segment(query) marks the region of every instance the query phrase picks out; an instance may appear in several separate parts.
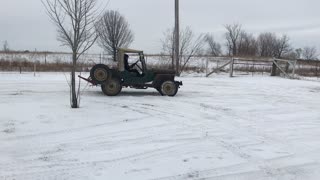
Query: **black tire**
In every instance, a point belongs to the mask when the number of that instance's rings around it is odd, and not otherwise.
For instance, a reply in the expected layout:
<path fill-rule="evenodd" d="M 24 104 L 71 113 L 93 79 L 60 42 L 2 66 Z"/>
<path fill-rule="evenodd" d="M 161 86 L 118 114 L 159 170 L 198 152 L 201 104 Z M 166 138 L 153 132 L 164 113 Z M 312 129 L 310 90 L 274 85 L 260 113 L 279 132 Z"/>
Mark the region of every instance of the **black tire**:
<path fill-rule="evenodd" d="M 160 91 L 161 93 L 160 94 L 173 97 L 174 96 L 177 94 L 178 90 L 179 87 L 178 87 L 174 81 L 168 80 L 170 81 L 165 81 L 161 84 Z"/>
<path fill-rule="evenodd" d="M 90 71 L 90 76 L 95 83 L 98 84 L 102 84 L 107 81 L 110 76 L 110 71 L 107 65 L 102 64 L 98 64 L 94 66 L 93 66 L 91 70 Z"/>
<path fill-rule="evenodd" d="M 165 95 L 161 92 L 161 88 L 156 88 L 156 89 L 162 97 L 163 96 Z"/>
<path fill-rule="evenodd" d="M 111 78 L 113 79 L 108 79 L 106 82 L 101 85 L 102 92 L 106 95 L 109 96 L 114 96 L 118 95 L 121 91 L 122 90 L 122 86 L 120 80 L 115 78 Z"/>

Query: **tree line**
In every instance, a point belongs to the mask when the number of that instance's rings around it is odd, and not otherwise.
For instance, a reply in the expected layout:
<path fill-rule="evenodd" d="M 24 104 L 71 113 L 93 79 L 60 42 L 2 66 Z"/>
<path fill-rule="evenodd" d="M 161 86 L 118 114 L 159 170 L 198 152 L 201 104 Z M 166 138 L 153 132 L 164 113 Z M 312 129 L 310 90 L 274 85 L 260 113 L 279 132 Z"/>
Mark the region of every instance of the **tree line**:
<path fill-rule="evenodd" d="M 315 46 L 308 46 L 296 49 L 291 45 L 289 36 L 285 35 L 286 34 L 280 36 L 273 32 L 264 32 L 256 36 L 244 30 L 240 24 L 229 24 L 224 26 L 226 31 L 224 35 L 225 44 L 215 41 L 213 34 L 209 33 L 197 35 L 196 36 L 189 26 L 180 31 L 181 50 L 183 55 L 191 55 L 196 54 L 218 56 L 254 57 L 267 57 L 282 58 L 295 59 L 314 60 L 318 60 L 318 54 Z M 174 42 L 173 33 L 173 29 L 169 29 L 164 34 L 162 41 L 162 52 L 165 54 L 172 54 L 174 51 L 173 40 Z M 222 51 L 224 45 L 225 47 L 225 52 Z"/>
<path fill-rule="evenodd" d="M 227 51 L 227 55 L 232 56 L 251 56 L 266 57 L 285 58 L 294 59 L 317 60 L 317 50 L 315 46 L 308 46 L 301 48 L 296 49 L 292 46 L 290 42 L 290 38 L 285 34 L 280 36 L 273 32 L 262 32 L 256 37 L 252 34 L 245 31 L 240 24 L 230 24 L 225 26 L 226 32 L 225 34 Z"/>
<path fill-rule="evenodd" d="M 181 72 L 194 55 L 228 56 L 247 57 L 267 57 L 311 60 L 318 60 L 319 55 L 316 46 L 307 46 L 299 48 L 294 48 L 290 43 L 290 38 L 285 34 L 280 36 L 273 32 L 263 32 L 256 36 L 243 29 L 241 24 L 228 24 L 224 26 L 226 31 L 224 35 L 225 43 L 222 43 L 215 41 L 214 35 L 211 33 L 196 35 L 190 26 L 183 28 L 180 32 L 180 46 Z M 114 61 L 116 61 L 116 57 L 117 49 L 121 47 L 126 48 L 130 46 L 134 40 L 134 35 L 127 20 L 119 11 L 111 10 L 107 10 L 102 15 L 94 24 L 94 30 L 96 42 L 104 51 L 112 56 Z M 164 36 L 161 38 L 162 46 L 161 54 L 171 55 L 172 61 L 172 67 L 174 67 L 175 63 L 173 59 L 174 49 L 174 27 L 164 32 Z M 2 51 L 6 52 L 10 51 L 8 41 L 3 41 Z M 57 39 L 66 43 L 67 43 L 68 39 L 61 38 L 61 34 Z M 64 31 L 59 32 L 64 34 Z"/>
<path fill-rule="evenodd" d="M 314 60 L 318 60 L 318 54 L 315 46 L 308 46 L 296 49 L 291 45 L 289 37 L 285 34 L 280 36 L 273 32 L 265 32 L 261 33 L 257 36 L 255 36 L 251 33 L 249 33 L 243 29 L 241 24 L 228 24 L 224 25 L 225 31 L 224 35 L 225 43 L 216 42 L 212 33 L 208 33 L 196 35 L 190 26 L 183 28 L 180 32 L 180 68 L 178 75 L 183 71 L 187 64 L 193 56 L 198 55 L 224 56 L 243 57 L 254 57 L 277 58 L 295 59 Z M 162 54 L 171 55 L 172 68 L 176 69 L 173 55 L 175 51 L 174 46 L 174 28 L 167 30 L 161 40 L 162 44 Z"/>

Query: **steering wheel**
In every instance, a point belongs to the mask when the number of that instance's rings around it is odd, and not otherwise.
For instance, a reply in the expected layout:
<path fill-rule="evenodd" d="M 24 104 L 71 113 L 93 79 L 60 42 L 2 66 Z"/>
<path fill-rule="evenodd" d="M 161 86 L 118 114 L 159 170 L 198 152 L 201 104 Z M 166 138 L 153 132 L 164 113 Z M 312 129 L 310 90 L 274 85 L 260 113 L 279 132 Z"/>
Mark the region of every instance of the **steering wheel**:
<path fill-rule="evenodd" d="M 132 68 L 137 65 L 138 67 L 137 63 L 140 61 L 138 59 L 136 62 L 131 65 L 130 64 L 130 68 Z"/>
<path fill-rule="evenodd" d="M 141 60 L 137 60 L 136 62 L 131 65 L 130 66 L 131 70 L 134 66 L 137 66 L 139 70 L 141 70 L 142 73 L 143 71 L 143 70 L 138 64 L 138 62 Z"/>

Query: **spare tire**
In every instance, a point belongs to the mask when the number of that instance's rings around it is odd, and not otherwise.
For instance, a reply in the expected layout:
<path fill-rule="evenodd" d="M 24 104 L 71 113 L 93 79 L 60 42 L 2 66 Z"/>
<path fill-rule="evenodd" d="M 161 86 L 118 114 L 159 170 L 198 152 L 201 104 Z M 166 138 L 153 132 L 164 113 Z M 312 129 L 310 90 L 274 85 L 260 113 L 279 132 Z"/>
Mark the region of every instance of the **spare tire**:
<path fill-rule="evenodd" d="M 90 76 L 93 81 L 97 84 L 101 84 L 107 81 L 110 75 L 110 72 L 108 66 L 103 64 L 98 64 L 94 66 L 93 66 L 91 70 L 90 71 Z"/>

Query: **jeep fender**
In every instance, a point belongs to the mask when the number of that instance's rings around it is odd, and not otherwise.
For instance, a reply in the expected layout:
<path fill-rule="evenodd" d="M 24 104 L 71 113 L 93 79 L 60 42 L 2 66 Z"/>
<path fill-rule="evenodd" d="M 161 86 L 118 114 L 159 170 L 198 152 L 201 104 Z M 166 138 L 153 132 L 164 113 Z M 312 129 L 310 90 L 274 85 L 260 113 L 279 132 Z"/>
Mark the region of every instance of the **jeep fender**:
<path fill-rule="evenodd" d="M 156 75 L 154 80 L 153 83 L 153 87 L 157 88 L 161 86 L 161 85 L 164 81 L 168 81 L 169 80 L 174 81 L 174 75 L 170 74 L 160 74 Z"/>
<path fill-rule="evenodd" d="M 117 70 L 111 69 L 109 70 L 111 75 L 110 78 L 115 78 L 121 80 L 121 75 Z"/>

